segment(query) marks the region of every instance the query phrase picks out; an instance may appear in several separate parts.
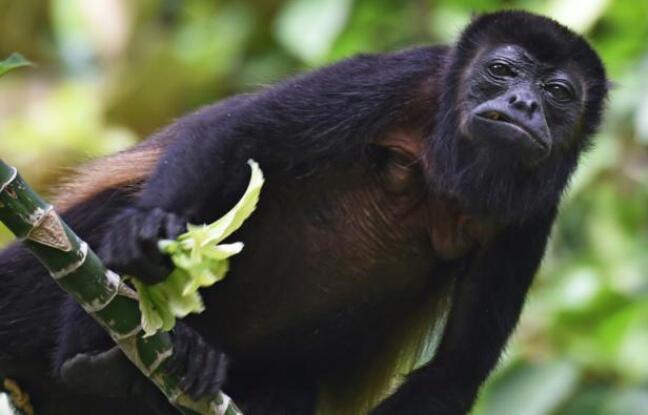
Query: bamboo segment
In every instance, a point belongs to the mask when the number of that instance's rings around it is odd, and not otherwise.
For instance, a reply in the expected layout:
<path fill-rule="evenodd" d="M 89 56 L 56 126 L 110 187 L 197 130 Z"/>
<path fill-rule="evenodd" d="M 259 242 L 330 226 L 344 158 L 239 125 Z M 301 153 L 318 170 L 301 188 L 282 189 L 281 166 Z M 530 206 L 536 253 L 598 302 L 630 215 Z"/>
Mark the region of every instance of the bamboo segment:
<path fill-rule="evenodd" d="M 179 377 L 165 372 L 162 363 L 172 355 L 172 341 L 169 333 L 163 332 L 144 338 L 140 322 L 141 318 L 136 292 L 122 282 L 119 276 L 105 268 L 97 256 L 60 218 L 51 205 L 42 200 L 25 182 L 15 168 L 0 161 L 0 219 L 30 250 L 49 271 L 51 275 L 64 290 L 73 296 L 90 315 L 102 325 L 131 361 L 156 384 L 174 406 L 186 415 L 243 415 L 227 395 L 220 393 L 196 402 L 178 388 Z"/>

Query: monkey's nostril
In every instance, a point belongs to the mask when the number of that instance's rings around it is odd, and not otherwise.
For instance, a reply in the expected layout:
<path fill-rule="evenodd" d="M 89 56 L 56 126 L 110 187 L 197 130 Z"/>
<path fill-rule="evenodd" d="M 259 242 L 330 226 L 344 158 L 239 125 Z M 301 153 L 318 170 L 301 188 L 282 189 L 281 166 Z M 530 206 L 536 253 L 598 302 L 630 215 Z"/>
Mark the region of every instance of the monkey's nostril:
<path fill-rule="evenodd" d="M 511 104 L 515 103 L 517 99 L 515 95 L 514 95 L 509 98 L 508 103 Z"/>

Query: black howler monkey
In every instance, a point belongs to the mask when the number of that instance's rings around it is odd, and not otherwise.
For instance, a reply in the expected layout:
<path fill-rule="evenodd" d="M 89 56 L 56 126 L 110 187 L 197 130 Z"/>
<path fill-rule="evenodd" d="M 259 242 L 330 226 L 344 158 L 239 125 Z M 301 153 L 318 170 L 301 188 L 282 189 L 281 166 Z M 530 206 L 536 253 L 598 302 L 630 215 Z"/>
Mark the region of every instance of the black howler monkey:
<path fill-rule="evenodd" d="M 357 56 L 251 94 L 234 97 L 188 115 L 133 149 L 93 163 L 64 192 L 58 204 L 68 222 L 92 245 L 110 267 L 153 284 L 169 274 L 168 264 L 155 248 L 157 239 L 177 236 L 187 222 L 210 222 L 224 213 L 242 194 L 249 175 L 246 159 L 258 160 L 268 178 L 257 211 L 234 238 L 245 241 L 247 249 L 233 260 L 228 278 L 204 292 L 206 313 L 188 317 L 175 332 L 175 367 L 189 371 L 182 385 L 195 396 L 223 387 L 248 414 L 312 415 L 319 404 L 335 414 L 466 414 L 516 325 L 527 291 L 543 255 L 560 197 L 581 153 L 598 126 L 607 92 L 606 74 L 598 56 L 582 38 L 552 20 L 523 12 L 499 12 L 475 18 L 454 46 L 419 47 L 395 53 Z M 67 297 L 55 289 L 43 269 L 17 245 L 2 253 L 0 276 L 0 358 L 11 355 L 13 363 L 52 358 L 56 376 L 105 397 L 114 392 L 100 369 L 118 366 L 119 352 L 103 353 L 113 346 L 104 331 Z M 431 361 L 409 374 L 392 395 L 384 399 L 394 373 L 410 367 L 438 318 L 445 315 L 443 335 Z M 116 379 L 143 397 L 157 394 L 139 386 L 135 374 Z"/>

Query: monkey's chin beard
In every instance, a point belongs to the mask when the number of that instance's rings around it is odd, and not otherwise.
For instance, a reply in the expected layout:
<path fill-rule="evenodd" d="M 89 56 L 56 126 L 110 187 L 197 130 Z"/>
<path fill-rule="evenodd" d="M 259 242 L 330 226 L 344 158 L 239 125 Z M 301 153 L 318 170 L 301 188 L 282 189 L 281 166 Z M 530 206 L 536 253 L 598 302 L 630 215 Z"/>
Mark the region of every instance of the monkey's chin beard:
<path fill-rule="evenodd" d="M 534 166 L 512 159 L 498 148 L 462 134 L 459 129 L 441 125 L 426 139 L 425 162 L 427 169 L 427 181 L 432 191 L 457 199 L 469 213 L 481 216 L 488 216 L 504 223 L 520 223 L 558 204 L 569 177 L 576 164 L 577 152 L 558 154 L 553 153 Z"/>
<path fill-rule="evenodd" d="M 472 115 L 467 123 L 467 127 L 464 136 L 472 141 L 476 141 L 485 147 L 492 147 L 493 156 L 498 158 L 492 161 L 507 164 L 523 165 L 530 169 L 545 161 L 551 152 L 551 140 L 548 130 L 543 131 L 539 134 L 526 126 L 506 117 L 502 114 L 491 111 L 486 113 L 477 113 Z"/>

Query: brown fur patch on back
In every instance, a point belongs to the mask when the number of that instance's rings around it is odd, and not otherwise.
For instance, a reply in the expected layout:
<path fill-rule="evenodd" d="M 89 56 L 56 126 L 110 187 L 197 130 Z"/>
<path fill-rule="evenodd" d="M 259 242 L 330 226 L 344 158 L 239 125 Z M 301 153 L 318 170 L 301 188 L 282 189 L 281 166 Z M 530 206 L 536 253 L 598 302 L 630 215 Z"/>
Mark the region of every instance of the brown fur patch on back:
<path fill-rule="evenodd" d="M 93 161 L 75 170 L 72 178 L 58 187 L 54 201 L 57 210 L 64 211 L 75 205 L 84 202 L 102 191 L 113 188 L 125 188 L 132 187 L 134 193 L 138 191 L 141 183 L 149 177 L 155 168 L 165 146 L 160 141 L 149 141 L 122 152 Z"/>

